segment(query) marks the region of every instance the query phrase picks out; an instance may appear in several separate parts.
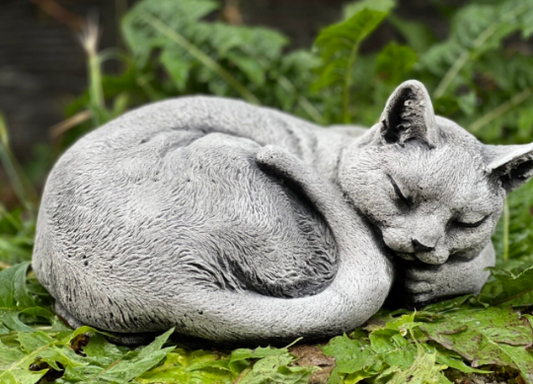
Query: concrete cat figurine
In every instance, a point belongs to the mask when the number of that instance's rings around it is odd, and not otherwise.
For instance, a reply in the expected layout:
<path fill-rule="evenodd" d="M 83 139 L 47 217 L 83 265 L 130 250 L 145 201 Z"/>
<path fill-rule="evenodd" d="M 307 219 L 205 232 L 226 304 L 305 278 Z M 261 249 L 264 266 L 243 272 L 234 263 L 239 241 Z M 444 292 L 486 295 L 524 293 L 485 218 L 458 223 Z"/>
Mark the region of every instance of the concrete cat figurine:
<path fill-rule="evenodd" d="M 301 336 L 308 338 L 331 336 L 360 326 L 381 307 L 393 284 L 396 259 L 409 260 L 400 280 L 409 299 L 415 304 L 445 296 L 478 292 L 488 277 L 483 268 L 494 264 L 494 253 L 490 240 L 508 192 L 533 175 L 533 145 L 485 146 L 450 120 L 435 116 L 428 93 L 420 82 L 410 81 L 401 84 L 389 99 L 379 122 L 368 130 L 353 127 L 325 129 L 274 110 L 252 106 L 239 101 L 210 97 L 188 97 L 153 104 L 129 113 L 82 138 L 59 159 L 47 181 L 40 210 L 33 259 L 35 274 L 56 300 L 56 310 L 75 326 L 84 323 L 106 330 L 125 333 L 158 332 L 174 326 L 179 333 L 220 341 L 285 341 Z"/>

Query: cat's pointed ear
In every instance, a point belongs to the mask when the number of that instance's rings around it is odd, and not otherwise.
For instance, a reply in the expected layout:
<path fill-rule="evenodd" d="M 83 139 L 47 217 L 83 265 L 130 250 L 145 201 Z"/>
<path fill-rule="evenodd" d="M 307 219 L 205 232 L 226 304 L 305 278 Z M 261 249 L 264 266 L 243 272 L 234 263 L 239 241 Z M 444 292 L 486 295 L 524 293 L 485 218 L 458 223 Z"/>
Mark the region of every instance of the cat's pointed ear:
<path fill-rule="evenodd" d="M 381 138 L 384 143 L 398 143 L 403 145 L 406 141 L 416 139 L 421 141 L 426 144 L 431 148 L 435 146 L 437 139 L 437 129 L 433 107 L 428 93 L 423 84 L 415 80 L 411 80 L 403 83 L 394 91 L 387 101 L 386 106 L 380 120 L 382 125 L 381 130 Z"/>
<path fill-rule="evenodd" d="M 509 192 L 526 182 L 533 176 L 533 143 L 522 145 L 504 145 L 498 146 L 486 145 L 484 151 L 484 155 L 488 171 L 498 177 L 501 181 L 502 187 Z"/>

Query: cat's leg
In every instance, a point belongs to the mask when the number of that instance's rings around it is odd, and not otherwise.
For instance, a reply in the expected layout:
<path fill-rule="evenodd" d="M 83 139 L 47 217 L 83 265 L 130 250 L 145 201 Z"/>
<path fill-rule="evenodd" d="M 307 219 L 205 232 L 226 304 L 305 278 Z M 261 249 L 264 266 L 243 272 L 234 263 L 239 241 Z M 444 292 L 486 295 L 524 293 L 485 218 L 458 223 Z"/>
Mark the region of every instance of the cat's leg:
<path fill-rule="evenodd" d="M 495 265 L 495 253 L 492 243 L 489 243 L 478 256 L 470 260 L 462 261 L 454 260 L 438 266 L 407 267 L 405 273 L 405 287 L 408 297 L 407 301 L 415 305 L 426 303 L 439 298 L 468 294 L 475 294 L 479 293 L 489 276 L 489 272 L 484 269 Z"/>

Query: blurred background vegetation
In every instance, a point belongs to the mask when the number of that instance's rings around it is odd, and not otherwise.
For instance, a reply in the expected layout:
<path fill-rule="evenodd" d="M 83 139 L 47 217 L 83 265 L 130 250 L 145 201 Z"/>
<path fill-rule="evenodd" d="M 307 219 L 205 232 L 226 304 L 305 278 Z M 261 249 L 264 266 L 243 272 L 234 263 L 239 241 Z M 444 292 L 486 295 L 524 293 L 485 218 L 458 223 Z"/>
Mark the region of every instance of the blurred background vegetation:
<path fill-rule="evenodd" d="M 251 103 L 277 108 L 322 125 L 348 123 L 369 126 L 376 122 L 389 94 L 402 81 L 413 78 L 424 82 L 432 96 L 436 112 L 456 121 L 486 143 L 501 144 L 533 142 L 533 3 L 529 0 L 422 1 L 366 0 L 355 2 L 335 0 L 145 0 L 141 1 L 119 0 L 4 0 L 0 5 L 0 107 L 1 152 L 0 260 L 8 264 L 29 259 L 39 194 L 47 173 L 59 155 L 80 136 L 138 105 L 181 95 L 206 94 L 244 99 Z M 507 205 L 495 237 L 499 258 L 519 261 L 533 255 L 533 186 L 526 185 L 514 193 Z"/>

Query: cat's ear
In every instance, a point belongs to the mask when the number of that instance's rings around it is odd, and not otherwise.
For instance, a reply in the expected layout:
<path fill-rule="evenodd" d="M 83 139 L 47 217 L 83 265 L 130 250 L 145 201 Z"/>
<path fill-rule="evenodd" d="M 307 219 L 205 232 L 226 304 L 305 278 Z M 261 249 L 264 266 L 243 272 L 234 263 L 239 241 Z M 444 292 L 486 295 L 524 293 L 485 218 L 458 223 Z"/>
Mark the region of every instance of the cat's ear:
<path fill-rule="evenodd" d="M 437 139 L 437 129 L 433 107 L 428 92 L 423 84 L 415 80 L 411 80 L 403 83 L 395 90 L 389 98 L 380 119 L 382 125 L 381 130 L 381 138 L 384 143 L 398 143 L 402 145 L 407 141 L 415 139 L 421 141 L 426 144 L 431 148 L 435 146 Z"/>
<path fill-rule="evenodd" d="M 484 155 L 488 171 L 499 178 L 504 189 L 509 192 L 526 182 L 533 176 L 533 143 L 524 145 L 504 145 L 498 146 L 486 145 L 484 149 Z"/>

